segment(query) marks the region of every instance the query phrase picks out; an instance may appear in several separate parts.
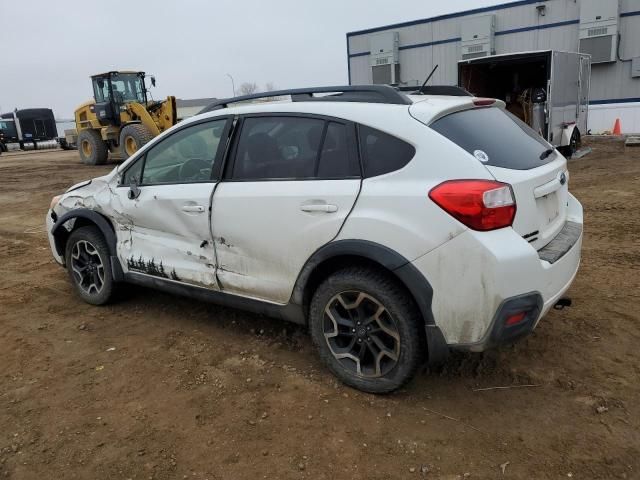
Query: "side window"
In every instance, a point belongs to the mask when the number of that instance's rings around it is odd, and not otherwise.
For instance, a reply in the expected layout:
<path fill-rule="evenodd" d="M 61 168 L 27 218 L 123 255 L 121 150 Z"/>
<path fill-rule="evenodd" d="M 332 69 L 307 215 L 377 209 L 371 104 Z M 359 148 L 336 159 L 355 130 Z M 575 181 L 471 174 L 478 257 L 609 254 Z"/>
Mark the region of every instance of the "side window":
<path fill-rule="evenodd" d="M 364 176 L 367 178 L 389 173 L 402 168 L 408 164 L 414 156 L 416 151 L 414 147 L 406 142 L 388 134 L 372 128 L 360 125 L 359 127 L 360 147 L 361 154 L 363 158 L 364 170 Z"/>
<path fill-rule="evenodd" d="M 121 181 L 121 184 L 125 186 L 129 186 L 133 184 L 140 185 L 141 181 L 142 168 L 144 164 L 144 159 L 142 158 L 137 160 L 136 160 L 134 164 L 129 167 L 125 172 Z"/>
<path fill-rule="evenodd" d="M 313 178 L 324 127 L 324 121 L 315 119 L 292 117 L 251 117 L 244 120 L 233 167 L 232 178 L 245 180 L 255 179 Z"/>
<path fill-rule="evenodd" d="M 108 81 L 105 81 L 104 78 L 97 78 L 93 80 L 94 91 L 96 102 L 102 102 L 109 101 L 110 99 L 108 84 Z"/>
<path fill-rule="evenodd" d="M 171 135 L 150 149 L 145 156 L 141 184 L 184 183 L 206 182 L 211 180 L 211 174 L 227 119 L 222 119 L 188 127 Z M 125 180 L 129 173 L 125 173 Z"/>
<path fill-rule="evenodd" d="M 329 122 L 327 128 L 316 175 L 319 178 L 339 178 L 360 177 L 360 167 L 358 161 L 357 156 L 353 154 L 349 146 L 349 139 L 346 126 L 335 122 Z"/>
<path fill-rule="evenodd" d="M 237 180 L 338 178 L 360 176 L 359 167 L 356 156 L 350 154 L 347 131 L 344 125 L 319 119 L 309 118 L 277 116 L 279 117 L 249 117 L 244 120 L 231 177 Z"/>

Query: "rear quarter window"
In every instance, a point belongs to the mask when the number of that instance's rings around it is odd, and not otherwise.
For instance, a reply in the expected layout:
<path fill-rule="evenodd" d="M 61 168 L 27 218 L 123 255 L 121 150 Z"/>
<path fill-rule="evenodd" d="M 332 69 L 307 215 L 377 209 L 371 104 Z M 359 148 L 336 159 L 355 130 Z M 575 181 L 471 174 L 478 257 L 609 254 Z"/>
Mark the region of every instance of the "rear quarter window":
<path fill-rule="evenodd" d="M 392 172 L 400 169 L 407 165 L 415 155 L 416 151 L 412 145 L 398 138 L 375 129 L 361 125 L 358 126 L 359 132 L 360 150 L 363 162 L 364 176 L 366 178 L 372 177 Z"/>
<path fill-rule="evenodd" d="M 526 170 L 535 168 L 548 163 L 554 159 L 555 155 L 541 155 L 552 147 L 530 127 L 510 113 L 496 107 L 470 109 L 450 114 L 432 123 L 430 127 L 474 156 L 485 165 L 518 170 Z"/>

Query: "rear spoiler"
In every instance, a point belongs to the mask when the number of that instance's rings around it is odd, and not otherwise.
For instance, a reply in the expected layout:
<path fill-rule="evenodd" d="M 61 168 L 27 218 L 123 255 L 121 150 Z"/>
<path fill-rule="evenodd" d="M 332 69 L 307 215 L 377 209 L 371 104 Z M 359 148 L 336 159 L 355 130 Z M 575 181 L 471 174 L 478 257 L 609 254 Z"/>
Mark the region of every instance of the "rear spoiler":
<path fill-rule="evenodd" d="M 438 85 L 431 86 L 426 86 L 422 88 L 413 86 L 411 87 L 405 86 L 395 87 L 400 91 L 405 92 L 409 92 L 410 95 L 433 95 L 444 96 L 469 97 L 474 96 L 466 90 L 458 86 Z"/>

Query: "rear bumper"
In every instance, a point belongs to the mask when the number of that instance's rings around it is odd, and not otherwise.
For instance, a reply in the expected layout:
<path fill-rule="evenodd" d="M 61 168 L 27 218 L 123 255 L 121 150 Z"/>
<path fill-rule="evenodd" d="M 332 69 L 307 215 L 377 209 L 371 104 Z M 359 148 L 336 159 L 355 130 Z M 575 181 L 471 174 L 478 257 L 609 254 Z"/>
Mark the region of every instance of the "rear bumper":
<path fill-rule="evenodd" d="M 574 234 L 570 241 L 561 242 L 562 238 L 548 250 L 537 251 L 512 229 L 504 229 L 491 232 L 466 231 L 439 248 L 412 262 L 433 286 L 432 310 L 435 322 L 450 347 L 475 351 L 481 351 L 501 343 L 509 342 L 532 331 L 540 320 L 568 290 L 577 273 L 581 256 L 583 215 L 581 204 L 570 194 L 567 222 L 571 222 Z M 531 308 L 526 319 L 518 328 L 505 333 L 501 326 L 507 312 L 525 298 Z M 550 250 L 561 253 L 550 259 Z"/>

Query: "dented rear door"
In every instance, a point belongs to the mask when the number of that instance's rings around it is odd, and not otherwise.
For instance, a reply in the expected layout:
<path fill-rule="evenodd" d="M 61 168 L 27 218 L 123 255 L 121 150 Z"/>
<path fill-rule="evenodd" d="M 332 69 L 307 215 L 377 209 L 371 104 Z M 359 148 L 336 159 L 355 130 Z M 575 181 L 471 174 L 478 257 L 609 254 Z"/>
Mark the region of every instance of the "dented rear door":
<path fill-rule="evenodd" d="M 228 292 L 283 304 L 289 300 L 295 282 L 304 264 L 317 249 L 335 238 L 356 201 L 361 185 L 359 164 L 355 147 L 355 129 L 352 124 L 333 119 L 311 116 L 272 115 L 243 118 L 239 130 L 239 140 L 234 148 L 225 178 L 218 186 L 214 194 L 212 224 L 218 261 L 218 278 L 222 289 Z"/>

